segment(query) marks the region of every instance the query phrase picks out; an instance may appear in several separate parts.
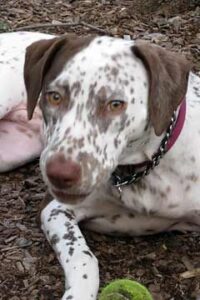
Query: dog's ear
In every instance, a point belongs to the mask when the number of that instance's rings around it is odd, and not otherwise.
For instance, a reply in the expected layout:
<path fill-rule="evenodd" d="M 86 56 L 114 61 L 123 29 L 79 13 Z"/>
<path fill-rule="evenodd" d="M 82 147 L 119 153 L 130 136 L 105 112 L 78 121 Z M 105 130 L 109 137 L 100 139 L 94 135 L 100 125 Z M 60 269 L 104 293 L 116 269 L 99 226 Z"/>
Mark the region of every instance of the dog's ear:
<path fill-rule="evenodd" d="M 29 121 L 31 119 L 40 93 L 42 88 L 43 80 L 46 73 L 50 67 L 53 59 L 57 52 L 66 42 L 66 36 L 61 36 L 63 37 L 48 39 L 50 40 L 40 40 L 30 45 L 26 50 L 24 69 L 24 77 L 25 85 L 27 92 L 27 107 Z"/>
<path fill-rule="evenodd" d="M 138 41 L 132 48 L 136 56 L 140 58 L 143 62 L 148 72 L 149 78 L 149 117 L 150 121 L 154 128 L 156 135 L 160 135 L 166 130 L 169 125 L 174 110 L 176 110 L 179 104 L 180 104 L 184 97 L 187 89 L 188 77 L 191 66 L 189 62 L 183 57 L 179 54 L 170 52 L 158 46 L 153 45 L 146 42 Z"/>

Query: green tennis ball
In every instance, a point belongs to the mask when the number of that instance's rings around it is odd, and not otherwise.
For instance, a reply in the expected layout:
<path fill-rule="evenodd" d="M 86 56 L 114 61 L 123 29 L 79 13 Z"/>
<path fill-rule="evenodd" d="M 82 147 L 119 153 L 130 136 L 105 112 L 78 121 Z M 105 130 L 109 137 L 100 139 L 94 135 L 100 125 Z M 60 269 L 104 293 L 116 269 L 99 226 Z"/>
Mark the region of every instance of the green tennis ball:
<path fill-rule="evenodd" d="M 107 285 L 102 291 L 100 295 L 99 300 L 153 300 L 152 296 L 151 295 L 147 289 L 141 284 L 135 281 L 123 279 L 119 280 L 116 280 Z"/>

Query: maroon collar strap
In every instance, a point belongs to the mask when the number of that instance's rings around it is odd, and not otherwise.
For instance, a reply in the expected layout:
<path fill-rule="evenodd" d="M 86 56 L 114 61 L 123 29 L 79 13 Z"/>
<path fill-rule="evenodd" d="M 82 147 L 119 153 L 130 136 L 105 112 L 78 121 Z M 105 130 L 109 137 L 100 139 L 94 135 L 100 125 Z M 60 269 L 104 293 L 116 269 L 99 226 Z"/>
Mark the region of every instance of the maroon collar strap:
<path fill-rule="evenodd" d="M 184 99 L 181 104 L 180 106 L 178 115 L 177 120 L 175 124 L 174 128 L 170 137 L 167 144 L 166 151 L 168 151 L 170 150 L 177 140 L 183 128 L 185 122 L 186 112 L 186 99 Z"/>

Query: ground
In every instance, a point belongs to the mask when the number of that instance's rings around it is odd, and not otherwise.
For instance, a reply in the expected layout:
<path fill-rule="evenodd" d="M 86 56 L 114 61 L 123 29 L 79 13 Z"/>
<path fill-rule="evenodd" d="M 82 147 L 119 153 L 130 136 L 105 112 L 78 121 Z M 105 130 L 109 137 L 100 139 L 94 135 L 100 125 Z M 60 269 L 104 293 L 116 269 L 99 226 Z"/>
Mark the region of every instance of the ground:
<path fill-rule="evenodd" d="M 49 0 L 1 0 L 0 15 L 0 31 L 11 30 L 27 25 L 34 25 L 38 23 L 78 22 L 83 21 L 103 29 L 116 36 L 128 35 L 132 38 L 145 38 L 172 50 L 182 52 L 194 63 L 194 72 L 200 72 L 200 0 L 177 0 L 117 1 L 99 1 L 89 0 L 85 1 Z M 64 287 L 62 271 L 52 250 L 45 239 L 37 223 L 37 215 L 39 204 L 43 197 L 45 191 L 37 161 L 29 165 L 9 173 L 0 176 L 0 300 L 48 300 L 60 298 Z M 171 233 L 139 238 L 112 238 L 88 232 L 85 233 L 88 243 L 99 260 L 101 277 L 101 286 L 116 278 L 126 278 L 135 279 L 146 285 L 152 293 L 155 300 L 185 300 L 200 299 L 200 276 L 190 271 L 200 267 L 200 235 L 196 233 Z M 39 28 L 37 30 L 55 33 L 74 32 L 81 34 L 91 33 L 93 29 L 81 26 L 67 27 Z M 189 277 L 185 272 L 189 270 Z"/>

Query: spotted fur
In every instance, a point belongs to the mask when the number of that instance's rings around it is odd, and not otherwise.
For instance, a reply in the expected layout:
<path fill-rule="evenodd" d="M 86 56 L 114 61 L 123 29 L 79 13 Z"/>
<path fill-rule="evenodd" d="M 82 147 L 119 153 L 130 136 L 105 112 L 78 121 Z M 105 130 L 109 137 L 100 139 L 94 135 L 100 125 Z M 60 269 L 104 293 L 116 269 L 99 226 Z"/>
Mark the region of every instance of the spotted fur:
<path fill-rule="evenodd" d="M 86 300 L 97 299 L 99 280 L 98 261 L 88 247 L 78 225 L 81 221 L 89 229 L 108 234 L 147 235 L 169 230 L 192 231 L 200 231 L 200 203 L 199 199 L 200 161 L 198 150 L 200 146 L 200 123 L 199 119 L 200 99 L 200 77 L 190 73 L 187 89 L 187 74 L 189 67 L 185 60 L 160 48 L 154 46 L 108 37 L 89 37 L 85 38 L 69 37 L 54 37 L 37 33 L 10 33 L 0 35 L 0 79 L 2 83 L 0 90 L 0 145 L 10 145 L 13 132 L 19 134 L 27 148 L 7 156 L 12 151 L 0 148 L 0 171 L 9 170 L 26 162 L 37 156 L 43 148 L 40 160 L 42 174 L 52 196 L 47 198 L 41 210 L 41 226 L 49 242 L 56 253 L 65 274 L 65 291 L 62 299 Z M 130 171 L 133 165 L 147 160 L 155 153 L 160 143 L 171 112 L 178 107 L 186 90 L 187 110 L 186 119 L 181 135 L 174 145 L 151 174 L 136 184 L 124 187 L 121 196 L 111 183 L 110 176 L 117 167 L 123 175 Z M 118 114 L 110 113 L 107 107 L 110 100 L 123 100 L 125 104 Z M 52 106 L 47 100 L 47 92 L 58 92 L 63 97 L 59 106 Z M 27 91 L 29 116 L 34 116 L 30 122 L 21 119 L 25 110 L 26 94 Z M 49 161 L 53 162 L 55 177 L 53 181 L 48 174 Z M 25 52 L 25 48 L 33 42 L 26 52 L 25 71 L 25 84 L 22 76 Z M 41 109 L 44 118 L 43 132 L 40 131 L 41 123 Z M 61 179 L 68 171 L 70 182 Z M 17 127 L 13 128 L 9 127 L 14 120 Z M 80 170 L 80 176 L 75 176 L 76 170 Z M 9 88 L 11 75 L 13 88 Z M 55 165 L 56 157 L 61 158 Z"/>

